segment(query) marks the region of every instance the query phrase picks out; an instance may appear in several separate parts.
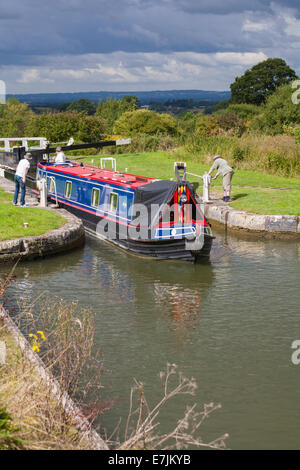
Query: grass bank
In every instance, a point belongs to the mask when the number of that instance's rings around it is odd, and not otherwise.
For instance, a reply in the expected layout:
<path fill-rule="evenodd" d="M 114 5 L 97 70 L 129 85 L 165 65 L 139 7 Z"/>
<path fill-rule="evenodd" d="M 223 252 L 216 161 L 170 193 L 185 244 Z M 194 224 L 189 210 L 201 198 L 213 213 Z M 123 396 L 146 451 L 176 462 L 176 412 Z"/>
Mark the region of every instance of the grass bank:
<path fill-rule="evenodd" d="M 248 170 L 240 169 L 233 165 L 235 170 L 232 195 L 233 201 L 230 205 L 237 209 L 261 214 L 296 215 L 300 216 L 300 178 L 294 178 L 271 174 L 261 171 Z M 205 161 L 201 161 L 194 155 L 186 153 L 183 150 L 179 149 L 175 151 L 157 152 L 147 152 L 143 153 L 115 155 L 118 170 L 140 175 L 162 179 L 167 179 L 174 178 L 174 161 L 185 161 L 187 164 L 187 171 L 196 174 L 201 175 L 209 169 L 212 161 L 206 157 Z M 97 155 L 84 158 L 84 162 L 95 165 L 99 165 L 101 156 Z M 222 182 L 220 178 L 212 182 L 211 190 L 222 193 Z M 201 193 L 202 189 L 202 180 L 193 176 L 189 176 L 190 181 L 199 183 L 198 191 Z"/>
<path fill-rule="evenodd" d="M 83 441 L 82 437 L 74 427 L 59 404 L 54 399 L 50 388 L 36 372 L 34 367 L 27 359 L 21 351 L 10 334 L 0 325 L 0 340 L 5 341 L 7 354 L 6 359 L 6 364 L 0 366 L 0 407 L 2 411 L 2 419 L 0 412 L 0 450 L 23 449 L 41 450 L 46 449 L 81 449 L 88 448 L 87 443 Z M 7 417 L 5 421 L 3 415 Z"/>
<path fill-rule="evenodd" d="M 5 363 L 0 365 L 0 449 L 27 449 L 40 450 L 53 449 L 70 450 L 94 448 L 96 434 L 90 435 L 91 423 L 103 411 L 90 392 L 92 388 L 98 399 L 101 385 L 102 364 L 93 350 L 94 330 L 94 321 L 92 313 L 89 309 L 79 308 L 76 302 L 68 303 L 42 292 L 37 298 L 22 302 L 10 312 L 16 325 L 23 334 L 10 330 L 9 324 L 0 318 L 0 341 L 5 341 L 6 353 Z M 0 279 L 0 303 L 4 297 L 7 287 L 14 282 L 14 268 L 3 283 Z M 66 400 L 66 393 L 72 398 L 73 402 Z M 81 427 L 79 432 L 74 422 Z M 84 424 L 82 419 L 90 421 Z M 98 435 L 96 441 L 98 447 L 99 441 Z"/>
<path fill-rule="evenodd" d="M 53 212 L 38 208 L 34 208 L 13 206 L 12 201 L 12 195 L 0 188 L 0 241 L 29 236 L 33 236 L 42 235 L 50 230 L 58 228 L 65 223 L 65 219 Z M 24 227 L 24 223 L 28 223 L 28 227 Z"/>

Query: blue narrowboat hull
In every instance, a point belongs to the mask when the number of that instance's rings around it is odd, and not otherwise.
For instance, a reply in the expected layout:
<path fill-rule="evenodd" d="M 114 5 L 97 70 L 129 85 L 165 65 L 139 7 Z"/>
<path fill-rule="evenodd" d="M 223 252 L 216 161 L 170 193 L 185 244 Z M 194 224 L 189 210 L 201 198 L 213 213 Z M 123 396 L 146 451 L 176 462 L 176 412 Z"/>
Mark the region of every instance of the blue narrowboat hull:
<path fill-rule="evenodd" d="M 46 178 L 50 198 L 82 220 L 87 231 L 102 239 L 105 239 L 116 246 L 130 253 L 140 256 L 166 260 L 175 260 L 195 262 L 201 259 L 209 258 L 213 237 L 210 233 L 203 233 L 198 249 L 187 242 L 188 237 L 180 235 L 180 227 L 173 226 L 157 229 L 154 235 L 148 234 L 148 237 L 132 238 L 130 229 L 125 237 L 121 234 L 131 226 L 132 218 L 132 207 L 135 202 L 136 192 L 134 188 L 129 185 L 120 185 L 112 180 L 106 181 L 90 178 L 88 173 L 83 175 L 58 171 L 48 165 L 39 164 L 37 179 Z M 191 231 L 187 234 L 191 239 L 195 238 L 195 228 L 191 225 L 186 228 Z M 108 232 L 113 226 L 113 234 Z M 104 229 L 106 221 L 108 226 Z M 114 196 L 116 202 L 114 207 Z"/>
<path fill-rule="evenodd" d="M 80 209 L 60 201 L 59 205 L 72 213 L 81 219 L 87 231 L 100 239 L 104 239 L 121 249 L 138 256 L 156 259 L 179 261 L 186 261 L 194 263 L 198 261 L 208 259 L 210 254 L 213 237 L 209 235 L 204 234 L 204 243 L 202 248 L 198 251 L 186 250 L 186 241 L 184 238 L 178 239 L 146 240 L 137 240 L 128 238 L 124 240 L 123 239 L 107 237 L 102 233 L 100 234 L 97 229 L 99 221 L 104 220 L 104 216 L 103 218 L 91 213 L 83 211 Z M 118 224 L 116 228 L 118 229 Z"/>

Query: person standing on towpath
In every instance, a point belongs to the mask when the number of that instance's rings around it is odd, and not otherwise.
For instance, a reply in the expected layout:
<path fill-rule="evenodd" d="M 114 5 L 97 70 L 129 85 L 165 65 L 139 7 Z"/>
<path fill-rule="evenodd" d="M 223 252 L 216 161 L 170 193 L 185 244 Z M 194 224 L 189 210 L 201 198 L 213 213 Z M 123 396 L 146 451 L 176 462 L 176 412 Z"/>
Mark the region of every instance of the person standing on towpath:
<path fill-rule="evenodd" d="M 21 194 L 20 203 L 21 207 L 26 207 L 25 201 L 26 187 L 25 185 L 26 179 L 27 174 L 30 167 L 30 161 L 32 157 L 31 153 L 26 153 L 23 159 L 21 159 L 17 167 L 14 179 L 15 183 L 15 191 L 13 204 L 17 206 L 20 187 L 21 189 Z"/>
<path fill-rule="evenodd" d="M 231 183 L 234 172 L 226 160 L 221 157 L 221 155 L 215 155 L 213 158 L 214 162 L 208 173 L 208 175 L 212 175 L 211 174 L 214 170 L 218 170 L 216 174 L 212 179 L 215 180 L 219 176 L 221 176 L 223 180 L 223 184 L 224 194 L 223 201 L 226 202 L 230 202 Z"/>

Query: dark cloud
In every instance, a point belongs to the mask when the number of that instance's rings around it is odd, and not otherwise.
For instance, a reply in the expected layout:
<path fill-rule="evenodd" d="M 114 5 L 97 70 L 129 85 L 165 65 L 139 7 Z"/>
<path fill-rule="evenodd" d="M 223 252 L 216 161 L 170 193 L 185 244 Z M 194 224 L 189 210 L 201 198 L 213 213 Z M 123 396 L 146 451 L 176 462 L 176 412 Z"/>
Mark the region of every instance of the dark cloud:
<path fill-rule="evenodd" d="M 226 0 L 222 1 L 218 0 L 177 0 L 174 2 L 171 0 L 165 0 L 165 2 L 176 6 L 179 10 L 195 14 L 208 14 L 229 15 L 234 13 L 255 12 L 272 12 L 273 5 L 278 5 L 285 8 L 291 8 L 295 9 L 296 13 L 300 14 L 300 6 L 298 0 L 252 0 L 250 3 L 249 0 Z"/>
<path fill-rule="evenodd" d="M 168 54 L 185 52 L 209 54 L 226 52 L 237 53 L 265 53 L 269 56 L 288 56 L 291 60 L 291 66 L 297 62 L 297 49 L 294 44 L 299 40 L 297 17 L 300 10 L 298 0 L 251 0 L 160 0 L 53 0 L 49 2 L 38 0 L 10 0 L 9 6 L 0 8 L 0 65 L 27 67 L 47 67 L 50 62 L 55 69 L 57 61 L 63 68 L 63 56 L 72 56 L 80 69 L 82 57 L 94 54 L 132 53 L 131 59 L 140 53 L 153 53 Z M 286 14 L 292 19 L 290 23 L 286 23 Z"/>
<path fill-rule="evenodd" d="M 37 0 L 11 0 L 9 12 L 5 10 L 3 18 L 10 18 L 11 21 L 2 23 L 0 31 L 0 59 L 3 64 L 8 60 L 19 59 L 23 55 L 31 55 L 34 62 L 34 56 L 66 54 L 105 53 L 121 50 L 129 52 L 143 52 L 160 51 L 167 52 L 188 50 L 202 52 L 226 51 L 224 50 L 241 51 L 254 50 L 257 46 L 257 38 L 242 36 L 241 29 L 246 14 L 256 15 L 255 20 L 260 21 L 266 17 L 275 15 L 272 5 L 283 5 L 283 0 L 278 0 L 274 3 L 268 0 L 252 0 L 252 2 L 236 0 L 126 0 L 54 0 L 48 3 Z M 299 6 L 297 0 L 286 0 L 283 8 Z M 265 32 L 265 41 L 270 45 L 270 40 Z"/>

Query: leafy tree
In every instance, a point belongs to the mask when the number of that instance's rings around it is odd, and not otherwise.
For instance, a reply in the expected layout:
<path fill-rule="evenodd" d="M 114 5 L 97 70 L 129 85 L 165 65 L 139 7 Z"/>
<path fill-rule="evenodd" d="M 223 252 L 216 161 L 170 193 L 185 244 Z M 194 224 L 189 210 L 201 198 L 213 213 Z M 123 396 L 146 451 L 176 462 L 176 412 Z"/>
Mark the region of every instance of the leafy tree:
<path fill-rule="evenodd" d="M 129 95 L 125 96 L 120 100 L 119 101 L 120 110 L 123 112 L 132 111 L 136 110 L 139 106 L 139 102 L 138 98 L 134 95 Z"/>
<path fill-rule="evenodd" d="M 207 106 L 206 107 L 204 113 L 207 114 L 211 114 L 225 109 L 230 105 L 231 101 L 230 99 L 226 100 L 222 100 L 215 104 L 214 104 Z"/>
<path fill-rule="evenodd" d="M 109 131 L 111 131 L 115 122 L 123 113 L 136 110 L 138 106 L 139 102 L 135 95 L 128 95 L 119 100 L 109 98 L 104 102 L 100 101 L 98 104 L 96 114 L 101 117 L 105 119 L 108 125 Z"/>
<path fill-rule="evenodd" d="M 234 82 L 230 85 L 231 93 L 231 99 L 232 103 L 244 103 L 260 105 L 265 102 L 268 97 L 279 87 L 284 85 L 297 78 L 295 71 L 290 68 L 283 59 L 277 58 L 270 58 L 254 66 L 249 70 L 246 71 L 241 77 L 237 77 Z"/>
<path fill-rule="evenodd" d="M 69 106 L 72 103 L 68 102 L 64 102 L 66 103 L 62 103 L 56 106 L 55 109 L 60 112 L 62 112 L 66 111 Z"/>
<path fill-rule="evenodd" d="M 26 131 L 27 125 L 34 115 L 26 103 L 21 103 L 15 99 L 8 99 L 6 104 L 0 106 L 0 131 L 1 137 L 22 137 L 26 135 Z"/>
<path fill-rule="evenodd" d="M 27 134 L 30 134 L 34 136 L 44 136 L 51 142 L 56 142 L 67 141 L 70 137 L 84 142 L 97 141 L 106 130 L 106 124 L 104 120 L 95 116 L 87 116 L 85 112 L 79 113 L 75 111 L 70 112 L 54 113 L 46 113 L 34 116 L 31 120 L 27 127 Z"/>
<path fill-rule="evenodd" d="M 130 111 L 123 113 L 119 119 L 115 123 L 114 128 L 114 132 L 119 134 L 126 135 L 149 134 L 147 135 L 163 134 L 176 135 L 178 132 L 178 123 L 174 118 L 167 114 L 159 114 L 154 111 L 146 110 L 138 110 L 134 111 Z"/>
<path fill-rule="evenodd" d="M 50 142 L 54 142 L 67 141 L 71 137 L 75 137 L 77 133 L 78 129 L 78 120 L 83 116 L 74 111 L 73 112 L 51 113 L 44 113 L 36 116 L 32 119 L 27 128 L 27 133 L 36 136 L 43 136 L 47 138 Z"/>
<path fill-rule="evenodd" d="M 83 116 L 78 122 L 78 130 L 76 135 L 76 139 L 86 143 L 91 142 L 96 142 L 102 139 L 102 135 L 106 133 L 107 129 L 107 125 L 105 120 L 98 116 Z"/>
<path fill-rule="evenodd" d="M 292 100 L 292 95 L 294 91 L 290 85 L 286 85 L 277 89 L 275 93 L 269 97 L 265 105 L 262 109 L 262 113 L 254 119 L 252 127 L 262 132 L 273 135 L 283 133 L 286 125 L 287 126 L 300 124 L 300 104 L 294 104 Z"/>
<path fill-rule="evenodd" d="M 69 104 L 66 109 L 67 111 L 71 111 L 84 112 L 89 115 L 91 115 L 95 114 L 97 107 L 95 103 L 87 99 L 82 98 Z"/>

